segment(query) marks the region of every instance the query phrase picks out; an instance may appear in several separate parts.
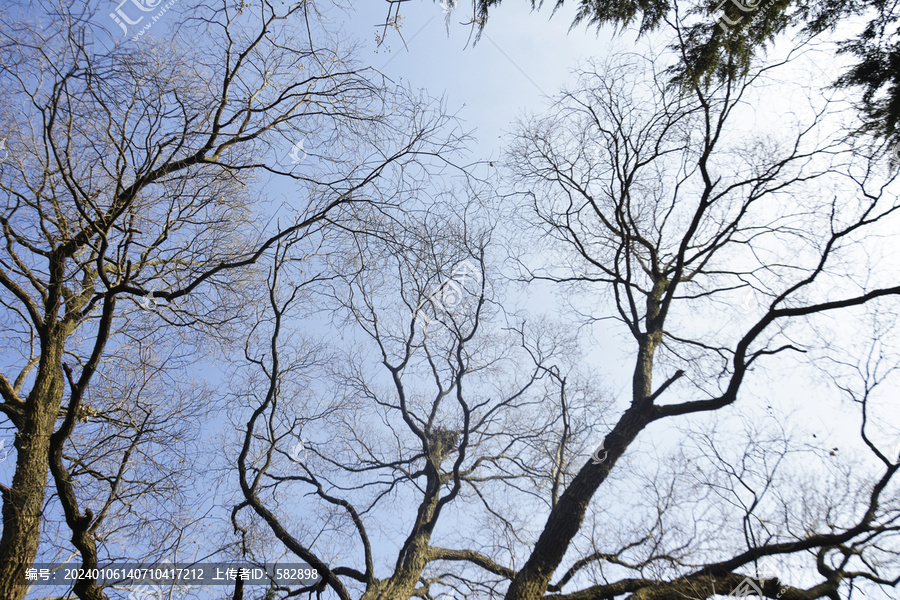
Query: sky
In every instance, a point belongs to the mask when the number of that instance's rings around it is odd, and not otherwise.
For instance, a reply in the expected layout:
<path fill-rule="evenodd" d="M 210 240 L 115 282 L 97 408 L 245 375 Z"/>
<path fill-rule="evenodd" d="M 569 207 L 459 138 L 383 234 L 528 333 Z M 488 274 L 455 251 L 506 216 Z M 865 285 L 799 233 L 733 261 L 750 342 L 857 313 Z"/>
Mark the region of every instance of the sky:
<path fill-rule="evenodd" d="M 384 42 L 379 46 L 375 40 L 387 13 L 387 1 L 356 2 L 353 11 L 346 14 L 346 31 L 360 42 L 359 61 L 378 69 L 388 77 L 416 89 L 423 89 L 433 96 L 444 96 L 450 113 L 456 114 L 474 134 L 476 141 L 471 147 L 471 159 L 476 160 L 498 159 L 502 155 L 503 136 L 511 130 L 516 119 L 526 113 L 540 113 L 548 106 L 548 98 L 575 80 L 571 71 L 588 57 L 605 57 L 612 47 L 642 50 L 647 46 L 635 44 L 629 33 L 614 39 L 609 29 L 597 30 L 580 26 L 570 30 L 573 12 L 571 4 L 552 15 L 548 7 L 533 13 L 528 2 L 508 0 L 495 10 L 480 41 L 475 45 L 470 38 L 471 27 L 461 24 L 466 6 L 452 10 L 448 27 L 444 8 L 440 3 L 423 0 L 403 3 L 400 31 L 389 29 Z M 813 60 L 807 68 L 818 76 L 825 73 Z M 759 125 L 772 122 L 759 117 Z M 822 419 L 824 415 L 813 415 L 810 419 Z M 777 113 L 777 104 L 768 108 Z M 0 447 L 0 462 L 5 450 Z"/>
<path fill-rule="evenodd" d="M 570 72 L 583 58 L 606 52 L 609 46 L 607 36 L 582 28 L 568 32 L 572 17 L 571 9 L 562 9 L 551 19 L 549 9 L 533 13 L 524 2 L 509 2 L 495 11 L 490 26 L 476 45 L 470 38 L 471 28 L 463 24 L 464 6 L 451 11 L 449 25 L 442 4 L 428 0 L 403 3 L 400 31 L 390 29 L 382 44 L 375 42 L 387 13 L 387 2 L 355 2 L 352 10 L 334 15 L 352 43 L 359 43 L 358 62 L 377 69 L 392 80 L 417 90 L 423 90 L 431 97 L 445 97 L 448 112 L 457 116 L 466 130 L 474 134 L 475 142 L 470 145 L 469 158 L 474 161 L 499 158 L 504 144 L 501 136 L 510 131 L 514 120 L 527 112 L 542 112 L 548 104 L 548 97 L 556 94 L 572 77 Z M 153 22 L 144 35 L 165 35 L 168 17 L 162 12 L 159 21 Z M 110 12 L 118 4 L 130 19 L 141 15 L 129 4 L 111 3 Z M 116 36 L 121 32 L 111 18 L 101 12 L 98 17 Z M 2 464 L 0 468 L 4 481 L 12 477 L 11 464 Z M 149 20 L 130 28 L 126 38 L 135 35 Z M 394 551 L 391 544 L 385 548 L 381 558 L 392 556 Z M 208 377 L 216 378 L 220 374 L 207 367 Z M 215 597 L 219 590 L 212 588 L 210 597 Z M 119 36 L 118 43 L 132 43 Z M 4 458 L 5 449 L 0 449 L 0 459 Z"/>
<path fill-rule="evenodd" d="M 552 16 L 548 7 L 533 13 L 528 2 L 507 1 L 494 11 L 481 40 L 475 46 L 468 42 L 469 28 L 459 23 L 463 18 L 463 7 L 452 11 L 448 32 L 441 6 L 435 2 L 410 2 L 402 4 L 402 43 L 397 32 L 390 31 L 382 48 L 375 47 L 373 25 L 384 21 L 386 3 L 358 3 L 351 27 L 366 43 L 362 58 L 393 78 L 436 95 L 445 95 L 451 112 L 460 106 L 459 115 L 475 132 L 477 157 L 495 159 L 502 154 L 503 136 L 511 131 L 516 118 L 527 113 L 539 113 L 547 109 L 550 97 L 574 82 L 573 70 L 587 59 L 606 57 L 613 50 L 646 52 L 646 41 L 636 42 L 631 31 L 614 37 L 612 30 L 580 26 L 570 29 L 574 12 L 572 2 Z M 787 365 L 776 369 L 778 380 L 749 379 L 746 391 L 764 413 L 766 405 L 776 404 L 780 414 L 794 413 L 800 428 L 803 441 L 815 445 L 827 439 L 839 452 L 853 452 L 852 447 L 859 444 L 857 429 L 846 427 L 847 418 L 859 419 L 854 409 L 833 396 L 826 402 L 827 391 Z M 776 133 L 796 102 L 804 103 L 800 86 L 785 94 L 771 93 L 764 102 L 746 106 L 744 123 L 749 131 Z M 822 55 L 813 49 L 793 67 L 797 79 L 825 84 L 834 76 L 836 61 L 823 62 Z M 633 455 L 641 456 L 648 448 L 690 434 L 685 431 L 669 430 L 651 440 L 648 432 L 635 446 Z M 815 573 L 791 572 L 794 583 L 816 580 Z M 809 411 L 809 398 L 817 393 L 822 401 L 818 411 Z M 771 413 L 757 415 L 757 425 L 778 417 Z M 720 425 L 741 427 L 725 417 Z M 776 56 L 782 47 L 769 49 Z M 604 371 L 614 371 L 606 361 Z M 627 375 L 627 365 L 618 375 Z M 882 598 L 878 592 L 871 598 Z"/>
<path fill-rule="evenodd" d="M 375 36 L 383 31 L 377 25 L 385 21 L 387 2 L 358 3 L 348 25 L 351 31 L 366 44 L 359 57 L 393 79 L 415 88 L 423 88 L 433 95 L 446 97 L 450 112 L 458 114 L 467 126 L 475 129 L 477 151 L 483 158 L 496 158 L 502 146 L 501 135 L 508 131 L 516 117 L 528 111 L 537 112 L 546 107 L 548 98 L 572 81 L 571 70 L 584 58 L 606 53 L 609 47 L 609 32 L 579 27 L 568 33 L 573 13 L 571 7 L 562 8 L 552 17 L 549 9 L 532 12 L 526 2 L 506 2 L 495 10 L 482 37 L 476 44 L 469 40 L 471 28 L 464 24 L 467 5 L 459 6 L 450 12 L 449 28 L 441 3 L 426 1 L 403 3 L 400 32 L 389 29 L 381 46 L 376 45 Z"/>

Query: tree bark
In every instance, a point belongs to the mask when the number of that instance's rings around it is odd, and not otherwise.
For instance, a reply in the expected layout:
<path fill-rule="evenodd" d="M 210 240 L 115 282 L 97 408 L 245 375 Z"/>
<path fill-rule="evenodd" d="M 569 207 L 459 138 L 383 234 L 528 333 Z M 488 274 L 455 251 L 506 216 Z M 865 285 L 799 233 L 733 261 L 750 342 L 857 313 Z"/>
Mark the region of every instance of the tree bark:
<path fill-rule="evenodd" d="M 596 465 L 589 461 L 581 470 L 560 498 L 558 503 L 552 510 L 545 526 L 528 560 L 512 581 L 505 600 L 539 600 L 548 588 L 553 573 L 561 562 L 572 540 L 582 525 L 587 508 L 595 492 L 606 478 L 618 459 L 643 428 L 652 420 L 649 410 L 645 410 L 641 407 L 632 407 L 625 413 L 611 433 L 604 439 L 604 448 L 608 453 L 608 460 Z"/>
<path fill-rule="evenodd" d="M 662 338 L 661 330 L 657 330 L 640 336 L 638 354 L 633 374 L 632 404 L 605 439 L 603 446 L 607 453 L 607 459 L 599 464 L 589 461 L 580 471 L 552 509 L 545 526 L 528 560 L 512 581 L 506 595 L 506 600 L 539 600 L 547 590 L 554 571 L 559 565 L 582 524 L 589 504 L 594 494 L 613 468 L 617 460 L 638 435 L 653 419 L 652 394 L 652 370 L 654 353 Z M 648 322 L 655 320 L 659 313 L 659 301 L 665 286 L 657 285 L 648 301 Z"/>
<path fill-rule="evenodd" d="M 3 600 L 21 600 L 25 595 L 27 584 L 25 570 L 32 565 L 36 557 L 39 539 L 41 518 L 48 476 L 50 439 L 63 398 L 64 383 L 61 359 L 65 336 L 57 325 L 42 337 L 42 350 L 34 385 L 26 400 L 21 426 L 15 436 L 17 460 L 11 487 L 3 490 L 3 531 L 0 537 L 0 588 Z"/>

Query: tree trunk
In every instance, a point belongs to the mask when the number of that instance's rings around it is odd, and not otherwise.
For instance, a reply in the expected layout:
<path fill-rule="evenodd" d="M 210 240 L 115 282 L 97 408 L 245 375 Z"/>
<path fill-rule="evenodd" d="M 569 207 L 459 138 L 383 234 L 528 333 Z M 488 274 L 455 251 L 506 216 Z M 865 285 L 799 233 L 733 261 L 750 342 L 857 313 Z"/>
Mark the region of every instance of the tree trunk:
<path fill-rule="evenodd" d="M 17 460 L 11 487 L 3 491 L 3 531 L 0 537 L 0 599 L 5 600 L 21 600 L 25 595 L 27 584 L 25 570 L 33 565 L 37 553 L 42 512 L 48 476 L 49 444 L 63 396 L 64 382 L 61 364 L 61 357 L 65 336 L 55 327 L 42 342 L 42 352 L 34 386 L 27 398 L 21 426 L 15 437 Z"/>
<path fill-rule="evenodd" d="M 580 528 L 589 504 L 595 492 L 606 478 L 617 460 L 639 433 L 651 420 L 649 412 L 632 406 L 625 414 L 614 429 L 604 440 L 604 449 L 608 451 L 608 460 L 596 465 L 590 461 L 585 465 L 562 495 L 548 518 L 547 522 L 528 560 L 512 581 L 505 600 L 539 600 L 547 590 L 552 574 L 561 562 L 572 540 Z"/>
<path fill-rule="evenodd" d="M 589 461 L 580 471 L 552 509 L 545 526 L 528 560 L 512 581 L 506 595 L 506 600 L 539 600 L 548 588 L 553 573 L 559 565 L 582 524 L 586 512 L 593 495 L 606 478 L 618 459 L 637 436 L 652 420 L 652 370 L 654 353 L 662 337 L 660 331 L 645 334 L 639 342 L 639 350 L 633 374 L 633 397 L 631 406 L 604 440 L 604 448 L 607 452 L 607 459 L 598 465 Z M 648 305 L 648 315 L 656 307 Z M 652 316 L 658 315 L 658 308 Z"/>

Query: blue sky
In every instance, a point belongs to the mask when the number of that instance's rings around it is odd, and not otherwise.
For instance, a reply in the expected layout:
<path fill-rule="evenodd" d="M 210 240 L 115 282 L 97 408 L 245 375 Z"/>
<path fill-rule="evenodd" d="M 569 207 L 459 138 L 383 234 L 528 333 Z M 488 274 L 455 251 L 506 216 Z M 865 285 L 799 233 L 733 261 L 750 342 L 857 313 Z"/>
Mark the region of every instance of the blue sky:
<path fill-rule="evenodd" d="M 424 0 L 403 3 L 400 32 L 390 29 L 383 45 L 377 46 L 375 40 L 387 13 L 387 3 L 382 1 L 358 3 L 353 11 L 337 15 L 347 20 L 341 25 L 360 45 L 358 56 L 360 63 L 376 68 L 395 81 L 446 99 L 448 111 L 457 115 L 476 138 L 470 149 L 471 160 L 499 159 L 504 145 L 503 137 L 518 117 L 530 112 L 540 113 L 548 106 L 549 98 L 574 81 L 572 69 L 590 57 L 604 58 L 614 49 L 635 50 L 631 33 L 613 39 L 609 29 L 596 30 L 582 26 L 569 30 L 573 14 L 572 5 L 560 10 L 552 18 L 549 6 L 533 14 L 527 2 L 506 2 L 494 12 L 481 40 L 473 46 L 470 27 L 462 24 L 468 5 L 453 10 L 448 26 L 442 6 L 437 2 Z M 753 127 L 777 127 L 777 120 L 770 117 L 781 109 L 776 106 L 752 106 Z M 840 419 L 843 415 L 827 412 L 810 414 L 809 421 Z M 618 345 L 608 336 L 595 346 L 598 355 Z M 757 393 L 775 395 L 768 380 Z M 628 367 L 626 363 L 617 370 L 626 375 Z M 607 364 L 602 367 L 610 372 L 618 369 Z M 657 438 L 646 442 L 649 447 L 661 440 Z M 812 67 L 820 76 L 822 68 Z M 804 401 L 799 388 L 797 398 Z M 609 332 L 599 331 L 598 338 Z M 647 47 L 641 42 L 638 51 Z"/>
<path fill-rule="evenodd" d="M 436 2 L 423 1 L 403 3 L 400 33 L 390 29 L 381 47 L 376 47 L 375 36 L 383 31 L 377 25 L 384 22 L 387 11 L 387 2 L 357 3 L 347 25 L 353 35 L 358 36 L 365 44 L 359 59 L 379 69 L 385 74 L 414 88 L 423 88 L 433 95 L 446 97 L 450 112 L 458 114 L 468 127 L 474 128 L 478 142 L 475 151 L 483 158 L 496 158 L 502 145 L 499 136 L 509 129 L 514 119 L 526 111 L 539 111 L 546 107 L 547 95 L 555 95 L 568 82 L 572 81 L 571 71 L 582 59 L 607 53 L 610 46 L 608 29 L 598 33 L 592 28 L 578 27 L 568 32 L 574 12 L 570 6 L 560 10 L 552 17 L 548 8 L 532 13 L 527 2 L 507 2 L 495 10 L 480 41 L 476 45 L 469 41 L 470 27 L 461 23 L 471 11 L 470 6 L 463 3 L 452 11 L 448 29 L 442 6 Z"/>

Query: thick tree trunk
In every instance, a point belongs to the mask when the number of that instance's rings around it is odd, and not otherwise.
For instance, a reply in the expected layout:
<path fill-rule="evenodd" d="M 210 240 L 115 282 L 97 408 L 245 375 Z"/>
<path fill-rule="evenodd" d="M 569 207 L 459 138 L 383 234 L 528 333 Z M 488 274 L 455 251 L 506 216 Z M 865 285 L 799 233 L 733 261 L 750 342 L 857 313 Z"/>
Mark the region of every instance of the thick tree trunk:
<path fill-rule="evenodd" d="M 401 568 L 389 579 L 382 582 L 376 587 L 366 591 L 360 600 L 408 600 L 412 598 L 421 575 L 428 563 L 427 557 L 428 547 L 427 539 L 431 535 L 426 535 L 412 545 L 409 549 L 409 553 Z"/>
<path fill-rule="evenodd" d="M 528 560 L 513 580 L 506 595 L 506 600 L 537 600 L 542 597 L 549 585 L 551 576 L 560 563 L 582 524 L 588 506 L 595 492 L 606 478 L 616 461 L 644 427 L 650 422 L 650 415 L 639 407 L 633 407 L 627 411 L 614 429 L 604 440 L 604 449 L 608 451 L 607 461 L 596 465 L 589 461 L 581 470 L 562 495 L 548 518 L 547 522 Z"/>
<path fill-rule="evenodd" d="M 425 468 L 428 480 L 424 497 L 420 505 L 412 532 L 403 547 L 393 576 L 386 580 L 381 581 L 375 586 L 370 586 L 360 600 L 408 600 L 412 598 L 423 572 L 429 561 L 430 553 L 429 543 L 439 514 L 438 507 L 442 480 L 439 469 L 440 458 L 432 456 Z"/>
<path fill-rule="evenodd" d="M 506 595 L 506 600 L 539 600 L 548 588 L 553 573 L 559 565 L 582 524 L 588 507 L 593 495 L 606 478 L 617 460 L 638 435 L 652 420 L 652 370 L 654 353 L 662 338 L 661 333 L 656 332 L 644 335 L 640 341 L 638 354 L 633 375 L 632 404 L 603 442 L 608 458 L 599 465 L 589 461 L 576 476 L 551 511 L 546 524 L 528 560 L 512 581 Z M 654 318 L 658 312 L 657 306 L 648 306 L 648 312 Z"/>
<path fill-rule="evenodd" d="M 36 557 L 39 539 L 41 518 L 48 476 L 49 444 L 63 396 L 64 386 L 61 359 L 64 337 L 57 334 L 44 341 L 34 386 L 27 398 L 21 426 L 15 437 L 17 456 L 16 468 L 11 487 L 3 492 L 3 531 L 0 537 L 0 600 L 20 600 L 25 597 L 26 583 L 25 569 L 31 567 Z"/>

